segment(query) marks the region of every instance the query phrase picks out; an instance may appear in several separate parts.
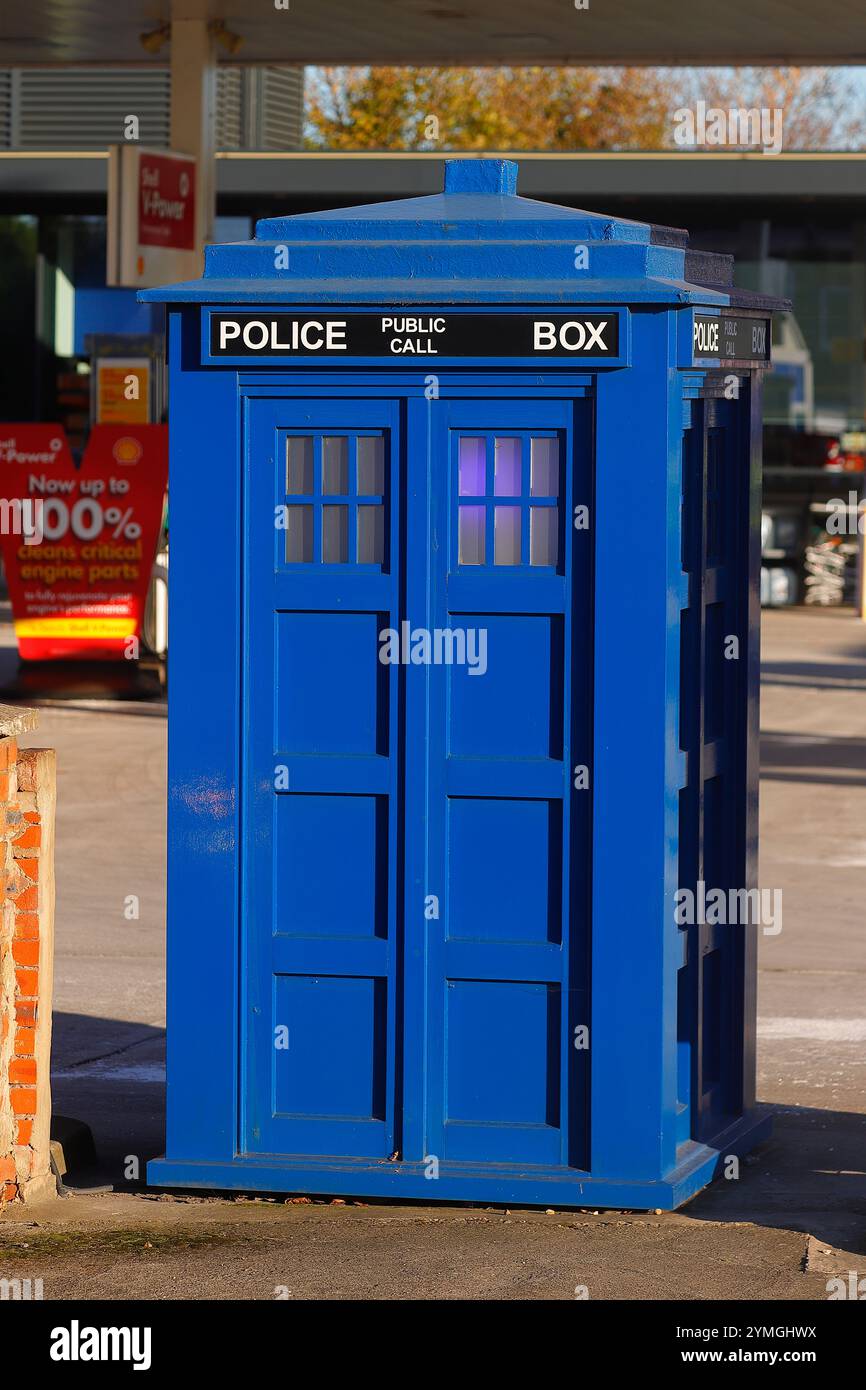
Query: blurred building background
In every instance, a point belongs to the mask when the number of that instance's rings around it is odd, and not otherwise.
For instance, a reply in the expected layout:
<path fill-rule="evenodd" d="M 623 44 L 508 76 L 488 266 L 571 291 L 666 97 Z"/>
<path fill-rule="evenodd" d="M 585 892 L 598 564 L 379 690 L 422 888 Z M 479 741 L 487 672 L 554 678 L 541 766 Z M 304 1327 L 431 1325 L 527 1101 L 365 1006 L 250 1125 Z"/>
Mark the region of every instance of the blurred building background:
<path fill-rule="evenodd" d="M 856 519 L 866 459 L 866 155 L 859 149 L 788 150 L 778 155 L 711 150 L 521 149 L 520 192 L 532 197 L 689 229 L 693 247 L 734 254 L 738 284 L 792 299 L 795 311 L 779 319 L 765 395 L 764 601 L 770 603 L 856 601 L 857 536 L 828 531 L 826 521 L 843 499 Z M 138 114 L 142 145 L 169 146 L 170 74 L 168 66 L 10 67 L 0 70 L 0 420 L 54 420 L 64 423 L 74 443 L 83 440 L 90 425 L 87 338 L 93 333 L 152 334 L 161 331 L 161 311 L 136 304 L 133 290 L 107 289 L 105 283 L 107 146 L 118 141 L 127 112 Z M 437 191 L 445 152 L 433 137 L 412 150 L 370 148 L 382 126 L 354 139 L 358 112 L 328 113 L 319 76 L 300 67 L 221 64 L 217 74 L 217 241 L 245 239 L 259 217 Z"/>

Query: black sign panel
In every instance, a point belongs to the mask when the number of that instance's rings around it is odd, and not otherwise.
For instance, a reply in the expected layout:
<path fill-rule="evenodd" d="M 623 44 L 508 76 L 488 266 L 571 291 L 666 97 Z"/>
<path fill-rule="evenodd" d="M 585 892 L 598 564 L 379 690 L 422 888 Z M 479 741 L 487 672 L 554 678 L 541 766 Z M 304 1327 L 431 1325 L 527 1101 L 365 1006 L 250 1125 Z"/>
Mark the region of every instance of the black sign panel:
<path fill-rule="evenodd" d="M 718 317 L 695 314 L 693 332 L 693 355 L 695 359 L 714 358 L 723 361 L 735 361 L 765 363 L 770 361 L 771 336 L 770 331 L 770 319 L 737 315 L 722 315 Z"/>
<path fill-rule="evenodd" d="M 313 357 L 330 360 L 363 357 L 407 360 L 436 357 L 497 359 L 514 357 L 596 359 L 617 358 L 620 350 L 619 315 L 615 313 L 527 314 L 444 313 L 391 310 L 383 313 L 210 312 L 210 355 L 215 358 Z"/>

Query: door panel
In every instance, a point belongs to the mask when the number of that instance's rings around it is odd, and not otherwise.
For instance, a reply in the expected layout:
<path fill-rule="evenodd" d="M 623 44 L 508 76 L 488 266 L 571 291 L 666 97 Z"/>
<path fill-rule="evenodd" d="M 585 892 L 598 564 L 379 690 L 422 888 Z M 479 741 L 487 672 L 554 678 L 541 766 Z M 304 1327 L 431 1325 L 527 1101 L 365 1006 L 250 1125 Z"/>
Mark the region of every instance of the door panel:
<path fill-rule="evenodd" d="M 570 680 L 573 623 L 570 530 L 575 471 L 583 488 L 587 460 L 573 449 L 572 404 L 554 401 L 441 402 L 432 452 L 441 485 L 433 490 L 434 624 L 470 635 L 486 650 L 486 661 L 430 667 L 429 826 L 429 892 L 441 891 L 444 905 L 437 931 L 429 932 L 428 1148 L 447 1159 L 549 1164 L 573 1162 L 578 1148 L 579 1072 L 569 1046 L 573 1018 L 586 1023 L 571 977 L 574 961 L 570 948 L 575 906 L 570 899 L 572 730 Z M 585 737 L 580 762 L 588 757 Z"/>
<path fill-rule="evenodd" d="M 379 662 L 379 632 L 398 623 L 399 556 L 399 414 L 394 402 L 345 401 L 321 403 L 266 400 L 249 406 L 247 447 L 246 772 L 243 916 L 249 1068 L 244 1096 L 243 1134 L 248 1151 L 387 1158 L 396 1145 L 395 1062 L 398 977 L 398 669 Z"/>

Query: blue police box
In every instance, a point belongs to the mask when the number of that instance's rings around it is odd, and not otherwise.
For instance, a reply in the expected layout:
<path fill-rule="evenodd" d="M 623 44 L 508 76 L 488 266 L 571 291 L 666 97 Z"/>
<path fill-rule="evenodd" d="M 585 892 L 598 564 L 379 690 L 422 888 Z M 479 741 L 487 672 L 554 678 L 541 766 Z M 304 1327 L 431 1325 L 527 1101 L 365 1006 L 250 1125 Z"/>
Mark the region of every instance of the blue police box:
<path fill-rule="evenodd" d="M 685 233 L 517 197 L 513 162 L 475 158 L 447 161 L 444 194 L 260 221 L 254 242 L 208 247 L 203 279 L 142 294 L 169 307 L 171 458 L 167 1154 L 148 1166 L 151 1184 L 567 1206 L 676 1208 L 769 1132 L 755 1105 L 756 869 L 760 382 L 769 361 L 772 300 L 732 289 L 730 258 L 689 252 Z"/>

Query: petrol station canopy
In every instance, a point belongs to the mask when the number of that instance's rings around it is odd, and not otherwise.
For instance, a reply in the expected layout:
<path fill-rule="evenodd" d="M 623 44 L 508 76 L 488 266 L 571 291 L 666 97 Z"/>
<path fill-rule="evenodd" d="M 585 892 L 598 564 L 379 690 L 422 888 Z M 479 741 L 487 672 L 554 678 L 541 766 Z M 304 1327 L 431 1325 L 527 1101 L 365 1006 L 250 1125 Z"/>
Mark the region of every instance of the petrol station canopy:
<path fill-rule="evenodd" d="M 126 0 L 119 6 L 116 0 L 44 0 L 37 6 L 9 5 L 0 19 L 0 50 L 7 65 L 160 62 L 158 47 L 147 50 L 140 40 L 174 19 L 222 21 L 226 34 L 217 59 L 245 63 L 462 65 L 479 64 L 630 64 L 665 65 L 856 64 L 866 60 L 866 32 L 859 6 L 848 0 L 762 0 L 686 0 L 589 0 L 585 10 L 563 0 L 405 0 L 285 0 L 286 8 L 276 8 L 274 0 L 174 0 Z"/>

